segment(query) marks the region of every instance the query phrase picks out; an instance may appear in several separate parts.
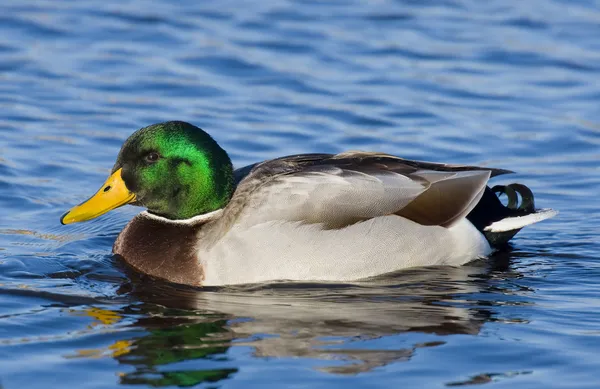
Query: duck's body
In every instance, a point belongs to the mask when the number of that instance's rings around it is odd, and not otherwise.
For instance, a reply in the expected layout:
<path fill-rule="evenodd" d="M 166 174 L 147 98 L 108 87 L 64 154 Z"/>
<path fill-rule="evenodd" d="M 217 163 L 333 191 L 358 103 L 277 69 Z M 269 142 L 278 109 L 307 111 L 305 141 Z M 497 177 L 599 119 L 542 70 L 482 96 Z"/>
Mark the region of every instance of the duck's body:
<path fill-rule="evenodd" d="M 516 189 L 523 197 L 523 206 L 503 206 L 487 184 L 489 178 L 509 171 L 469 166 L 450 165 L 411 161 L 380 153 L 350 152 L 335 155 L 325 154 L 296 155 L 263 162 L 235 171 L 215 192 L 231 192 L 224 202 L 211 199 L 211 207 L 182 218 L 167 214 L 177 212 L 170 204 L 188 188 L 180 183 L 158 186 L 139 195 L 130 193 L 144 184 L 144 169 L 159 169 L 151 167 L 155 162 L 130 168 L 135 174 L 126 171 L 138 153 L 122 151 L 107 187 L 110 191 L 122 174 L 130 202 L 154 204 L 165 212 L 142 212 L 128 224 L 116 240 L 113 251 L 139 271 L 174 282 L 192 285 L 220 285 L 282 280 L 314 280 L 343 281 L 356 280 L 414 266 L 441 265 L 459 265 L 490 254 L 495 246 L 505 243 L 524 226 L 555 215 L 551 210 L 535 211 L 529 189 L 519 185 L 495 188 L 497 192 L 506 192 L 513 201 Z M 173 122 L 160 125 L 160 134 L 173 132 L 172 126 L 191 126 L 184 131 L 202 131 L 186 123 Z M 169 204 L 156 202 L 149 194 L 167 190 L 173 197 Z M 180 161 L 172 170 L 175 174 L 194 166 L 193 160 L 182 165 Z M 128 147 L 147 153 L 135 138 Z M 164 167 L 174 165 L 173 158 L 165 157 Z M 77 221 L 77 215 L 67 214 L 64 219 Z M 152 126 L 139 132 L 158 131 Z M 226 164 L 216 169 L 229 169 Z"/>
<path fill-rule="evenodd" d="M 114 247 L 114 252 L 120 255 L 138 271 L 178 283 L 202 286 L 254 283 L 277 280 L 316 281 L 352 281 L 415 266 L 446 265 L 457 266 L 491 253 L 491 247 L 484 237 L 465 218 L 451 228 L 423 226 L 401 217 L 393 215 L 378 217 L 340 229 L 323 230 L 319 225 L 280 221 L 267 222 L 249 228 L 242 225 L 236 225 L 212 246 L 206 247 L 200 242 L 197 249 L 193 250 L 194 234 L 203 235 L 202 228 L 211 229 L 211 224 L 170 228 L 168 222 L 156 219 L 148 213 L 142 213 L 134 218 L 121 234 Z M 133 251 L 127 250 L 145 241 L 146 233 L 139 234 L 139 225 L 161 233 L 151 233 L 155 240 L 144 246 L 148 250 Z M 158 241 L 169 237 L 174 238 L 171 242 L 172 247 L 178 247 L 175 256 Z M 161 235 L 165 229 L 178 232 L 178 237 Z"/>

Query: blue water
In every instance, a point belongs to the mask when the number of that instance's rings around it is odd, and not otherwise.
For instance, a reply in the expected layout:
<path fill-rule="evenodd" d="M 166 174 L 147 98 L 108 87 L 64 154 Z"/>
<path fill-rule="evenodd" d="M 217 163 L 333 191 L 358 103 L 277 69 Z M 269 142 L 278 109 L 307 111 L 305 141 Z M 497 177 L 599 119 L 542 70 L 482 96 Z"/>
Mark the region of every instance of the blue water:
<path fill-rule="evenodd" d="M 128 385 L 140 387 L 263 388 L 436 388 L 476 384 L 499 388 L 599 388 L 600 342 L 600 203 L 600 2 L 591 0 L 480 1 L 476 0 L 414 1 L 265 0 L 261 1 L 10 1 L 0 2 L 0 385 L 4 388 L 111 388 Z M 518 171 L 517 175 L 500 177 L 496 183 L 522 182 L 534 189 L 538 206 L 560 209 L 560 216 L 520 232 L 509 251 L 459 268 L 416 269 L 353 285 L 277 284 L 204 291 L 146 281 L 127 271 L 110 253 L 115 236 L 138 209 L 123 208 L 92 222 L 61 227 L 59 215 L 92 194 L 106 178 L 122 142 L 137 128 L 167 120 L 186 120 L 210 132 L 230 153 L 236 165 L 299 152 L 335 152 L 351 149 L 376 150 L 416 159 L 492 166 Z"/>

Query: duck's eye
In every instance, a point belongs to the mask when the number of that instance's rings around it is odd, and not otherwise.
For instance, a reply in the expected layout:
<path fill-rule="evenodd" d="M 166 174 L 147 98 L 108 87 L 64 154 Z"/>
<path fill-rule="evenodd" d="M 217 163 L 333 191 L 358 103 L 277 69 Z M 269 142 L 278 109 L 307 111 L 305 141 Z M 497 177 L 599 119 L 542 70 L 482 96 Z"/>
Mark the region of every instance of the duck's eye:
<path fill-rule="evenodd" d="M 156 162 L 160 157 L 158 153 L 156 152 L 149 152 L 151 153 L 147 154 L 145 158 L 146 162 L 151 163 Z"/>

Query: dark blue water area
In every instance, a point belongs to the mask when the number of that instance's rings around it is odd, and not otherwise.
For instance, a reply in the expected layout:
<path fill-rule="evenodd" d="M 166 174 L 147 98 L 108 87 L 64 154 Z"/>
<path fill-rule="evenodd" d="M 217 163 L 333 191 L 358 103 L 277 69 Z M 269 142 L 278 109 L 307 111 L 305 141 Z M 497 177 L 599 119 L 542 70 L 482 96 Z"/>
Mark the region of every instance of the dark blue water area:
<path fill-rule="evenodd" d="M 600 203 L 600 2 L 589 0 L 476 1 L 338 0 L 192 1 L 9 1 L 0 2 L 0 384 L 4 388 L 112 388 L 116 387 L 289 388 L 435 388 L 472 385 L 500 388 L 599 388 L 600 340 Z M 127 206 L 89 223 L 61 227 L 58 220 L 65 210 L 89 197 L 104 181 L 124 140 L 137 128 L 167 120 L 185 120 L 204 128 L 228 151 L 237 166 L 292 153 L 375 150 L 415 159 L 497 167 L 517 171 L 515 175 L 498 177 L 493 183 L 523 182 L 535 191 L 537 206 L 559 209 L 559 216 L 521 231 L 507 250 L 458 268 L 439 267 L 407 270 L 368 281 L 346 284 L 280 283 L 199 290 L 150 280 L 133 273 L 110 254 L 117 233 L 139 209 Z"/>

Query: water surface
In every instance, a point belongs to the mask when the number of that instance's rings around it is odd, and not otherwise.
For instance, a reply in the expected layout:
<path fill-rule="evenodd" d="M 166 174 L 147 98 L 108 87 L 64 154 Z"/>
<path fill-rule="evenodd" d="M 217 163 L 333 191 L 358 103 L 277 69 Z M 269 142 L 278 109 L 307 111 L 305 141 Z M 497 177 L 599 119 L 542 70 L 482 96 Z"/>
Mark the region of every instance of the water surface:
<path fill-rule="evenodd" d="M 597 388 L 600 339 L 600 267 L 598 259 L 600 161 L 600 3 L 593 1 L 536 0 L 526 1 L 309 1 L 104 1 L 7 1 L 0 3 L 0 383 L 5 388 L 214 387 L 323 387 L 438 387 L 472 385 L 518 388 Z M 560 216 L 519 233 L 508 251 L 459 268 L 415 269 L 355 284 L 279 284 L 198 290 L 148 280 L 130 272 L 109 253 L 116 235 L 138 209 L 126 207 L 89 223 L 61 227 L 59 215 L 94 192 L 107 176 L 122 142 L 137 128 L 165 120 L 186 120 L 208 130 L 228 151 L 237 166 L 282 155 L 304 152 L 337 152 L 349 149 L 377 150 L 416 159 L 500 167 L 519 172 L 498 178 L 497 183 L 523 182 L 535 190 L 537 205 L 561 210 Z"/>

